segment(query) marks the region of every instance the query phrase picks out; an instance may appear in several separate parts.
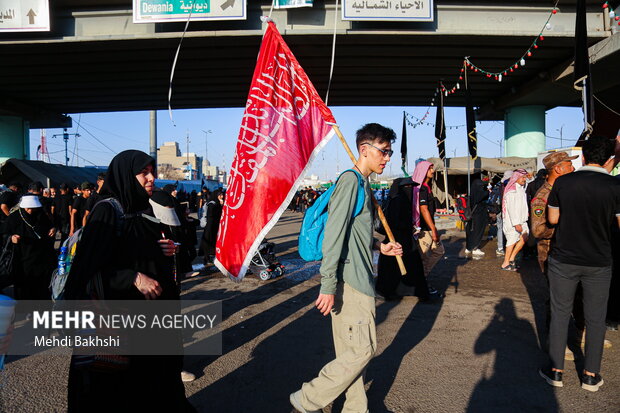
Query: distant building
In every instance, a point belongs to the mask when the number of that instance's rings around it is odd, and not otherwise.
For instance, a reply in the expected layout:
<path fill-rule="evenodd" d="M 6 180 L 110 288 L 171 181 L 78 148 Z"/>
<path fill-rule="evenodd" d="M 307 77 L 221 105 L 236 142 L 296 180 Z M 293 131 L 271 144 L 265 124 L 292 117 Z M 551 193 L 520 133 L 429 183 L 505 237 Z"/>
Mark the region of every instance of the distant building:
<path fill-rule="evenodd" d="M 214 165 L 211 165 L 208 159 L 202 160 L 202 168 L 205 179 L 212 179 L 217 181 L 223 184 L 227 184 L 227 174 L 225 171 Z"/>
<path fill-rule="evenodd" d="M 202 166 L 203 158 L 193 153 L 181 153 L 178 142 L 164 142 L 164 144 L 157 149 L 158 171 L 158 179 L 191 180 L 200 179 L 202 175 Z"/>

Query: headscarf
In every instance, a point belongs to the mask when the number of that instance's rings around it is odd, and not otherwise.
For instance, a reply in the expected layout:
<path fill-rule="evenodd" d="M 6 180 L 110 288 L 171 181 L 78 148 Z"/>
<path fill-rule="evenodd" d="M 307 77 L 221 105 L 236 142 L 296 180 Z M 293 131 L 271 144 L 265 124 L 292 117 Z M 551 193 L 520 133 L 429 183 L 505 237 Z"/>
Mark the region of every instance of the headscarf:
<path fill-rule="evenodd" d="M 416 166 L 412 178 L 413 182 L 418 185 L 413 187 L 412 194 L 412 200 L 413 206 L 412 210 L 413 216 L 413 225 L 419 228 L 420 224 L 419 192 L 424 185 L 431 194 L 431 189 L 425 182 L 426 176 L 429 169 L 434 164 L 428 161 L 420 161 Z"/>
<path fill-rule="evenodd" d="M 101 190 L 101 194 L 104 198 L 111 197 L 115 197 L 121 204 L 125 213 L 133 213 L 149 209 L 149 196 L 145 189 L 141 186 L 136 177 L 146 166 L 152 165 L 155 174 L 155 160 L 150 156 L 143 152 L 135 150 L 127 150 L 120 153 L 113 158 L 109 165 L 105 181 Z"/>
<path fill-rule="evenodd" d="M 149 201 L 152 207 L 155 217 L 161 221 L 164 225 L 179 227 L 181 223 L 175 211 L 175 204 L 172 196 L 166 192 L 160 189 L 155 189 Z"/>
<path fill-rule="evenodd" d="M 220 195 L 224 195 L 224 193 L 222 189 L 217 189 L 210 193 L 209 202 L 212 201 L 219 205 L 220 204 L 219 197 Z"/>
<path fill-rule="evenodd" d="M 169 194 L 171 194 L 177 189 L 176 185 L 172 184 L 166 184 L 162 189 Z"/>
<path fill-rule="evenodd" d="M 512 170 L 508 170 L 504 172 L 503 176 L 500 181 L 502 183 L 503 183 L 508 180 L 509 180 L 513 173 L 513 171 Z"/>
<path fill-rule="evenodd" d="M 516 191 L 517 185 L 517 181 L 522 177 L 527 175 L 529 173 L 523 169 L 517 169 L 513 171 L 508 182 L 505 187 L 503 194 L 502 207 L 502 212 L 503 216 L 506 216 L 506 195 L 512 191 Z"/>

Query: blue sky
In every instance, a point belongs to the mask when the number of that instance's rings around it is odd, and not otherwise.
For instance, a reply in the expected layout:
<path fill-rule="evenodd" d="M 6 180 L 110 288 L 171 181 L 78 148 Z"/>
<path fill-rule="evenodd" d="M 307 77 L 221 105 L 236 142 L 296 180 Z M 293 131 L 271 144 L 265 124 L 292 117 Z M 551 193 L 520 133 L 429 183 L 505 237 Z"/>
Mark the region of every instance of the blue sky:
<path fill-rule="evenodd" d="M 73 126 L 68 133 L 80 133 L 79 138 L 70 137 L 69 150 L 70 165 L 107 165 L 115 154 L 127 149 L 138 149 L 149 153 L 149 112 L 123 112 L 72 114 Z M 233 157 L 244 108 L 210 109 L 173 110 L 174 127 L 167 111 L 158 111 L 158 146 L 169 141 L 178 141 L 182 151 L 186 151 L 186 134 L 190 135 L 190 152 L 196 152 L 200 157 L 205 155 L 205 130 L 212 131 L 208 136 L 208 156 L 211 163 L 229 170 Z M 395 154 L 385 171 L 386 175 L 397 175 L 400 168 L 400 140 L 404 110 L 415 117 L 423 118 L 427 107 L 334 107 L 332 110 L 341 130 L 352 147 L 356 130 L 366 122 L 377 122 L 394 129 L 399 138 L 394 146 Z M 577 139 L 583 127 L 583 115 L 580 108 L 568 108 L 560 107 L 547 112 L 546 121 L 547 149 L 561 147 L 559 137 L 562 128 L 563 147 L 571 146 Z M 335 136 L 314 161 L 309 173 L 317 175 L 322 179 L 332 179 L 338 172 L 350 167 L 350 162 L 339 141 Z M 465 108 L 446 108 L 446 153 L 448 157 L 466 155 L 466 132 L 464 127 L 458 128 L 453 127 L 465 124 Z M 415 128 L 407 128 L 409 166 L 415 159 L 437 156 L 437 151 L 433 126 L 422 125 Z M 500 155 L 500 141 L 504 138 L 504 122 L 490 121 L 479 123 L 477 128 L 479 136 L 479 156 L 496 157 Z M 55 134 L 62 134 L 62 129 L 47 129 L 47 143 L 52 162 L 62 163 L 64 155 L 64 143 L 61 137 L 51 138 Z M 40 129 L 30 131 L 31 159 L 37 159 L 36 150 L 40 142 Z M 432 123 L 435 117 L 435 108 L 431 108 L 427 120 Z"/>

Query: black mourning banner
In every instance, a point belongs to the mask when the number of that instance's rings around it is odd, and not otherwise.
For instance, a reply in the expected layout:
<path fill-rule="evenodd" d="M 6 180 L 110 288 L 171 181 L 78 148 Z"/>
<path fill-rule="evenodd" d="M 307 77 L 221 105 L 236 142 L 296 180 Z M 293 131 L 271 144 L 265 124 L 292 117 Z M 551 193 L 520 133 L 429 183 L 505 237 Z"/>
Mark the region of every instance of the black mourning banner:
<path fill-rule="evenodd" d="M 444 107 L 444 93 L 442 85 L 440 83 L 439 92 L 439 102 L 437 108 L 437 112 L 435 124 L 435 134 L 437 141 L 438 150 L 440 159 L 445 159 L 445 144 L 446 134 L 445 130 Z"/>
<path fill-rule="evenodd" d="M 471 95 L 471 91 L 466 81 L 466 123 L 468 142 L 468 147 L 471 158 L 475 160 L 477 157 L 477 141 L 476 128 L 475 115 L 472 102 Z"/>
<path fill-rule="evenodd" d="M 594 121 L 594 109 L 592 93 L 592 78 L 590 72 L 590 67 L 587 36 L 586 11 L 586 4 L 585 0 L 578 0 L 576 4 L 575 43 L 574 78 L 574 88 L 582 91 L 583 107 L 585 126 L 576 146 L 580 146 L 592 132 Z"/>
<path fill-rule="evenodd" d="M 407 134 L 406 127 L 407 125 L 406 112 L 403 112 L 403 118 L 401 148 L 400 146 L 401 156 L 402 166 L 403 170 L 406 170 L 407 164 Z"/>

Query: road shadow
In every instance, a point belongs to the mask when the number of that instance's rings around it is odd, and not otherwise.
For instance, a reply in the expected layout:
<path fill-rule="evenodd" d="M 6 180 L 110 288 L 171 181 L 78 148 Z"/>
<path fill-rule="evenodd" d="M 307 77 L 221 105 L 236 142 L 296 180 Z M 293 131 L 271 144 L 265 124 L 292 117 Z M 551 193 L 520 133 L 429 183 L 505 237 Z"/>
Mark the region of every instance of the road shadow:
<path fill-rule="evenodd" d="M 386 348 L 376 357 L 371 362 L 367 370 L 366 383 L 372 382 L 367 393 L 369 401 L 369 409 L 373 412 L 391 412 L 386 405 L 385 401 L 394 383 L 395 378 L 405 356 L 428 336 L 432 329 L 443 306 L 444 299 L 433 303 L 417 302 Z M 464 239 L 452 236 L 443 241 L 446 252 L 444 259 L 439 262 L 429 276 L 429 281 L 438 291 L 445 292 L 450 286 L 455 286 L 455 293 L 458 293 L 458 284 L 457 269 L 468 261 L 457 257 L 464 244 Z M 378 306 L 377 311 L 377 320 L 384 320 L 392 307 L 385 303 Z M 340 411 L 345 396 L 341 396 L 334 404 L 333 411 Z M 407 299 L 398 305 L 406 305 Z"/>
<path fill-rule="evenodd" d="M 189 400 L 198 411 L 210 411 L 223 413 L 254 412 L 290 412 L 289 394 L 299 389 L 304 381 L 308 381 L 315 377 L 323 365 L 333 359 L 334 355 L 331 333 L 330 319 L 321 315 L 314 307 L 263 340 L 252 350 L 249 361 L 192 395 Z M 315 300 L 318 293 L 318 286 L 304 292 L 304 306 Z M 274 308 L 270 317 L 281 319 L 280 308 Z M 231 335 L 228 340 L 235 341 L 234 347 L 238 347 L 237 341 L 240 337 Z M 233 398 L 221 396 L 231 394 L 231 390 L 240 397 Z M 288 310 L 285 318 L 291 314 Z"/>
<path fill-rule="evenodd" d="M 534 316 L 535 325 L 539 348 L 545 350 L 547 346 L 546 344 L 547 340 L 549 327 L 548 323 L 549 311 L 548 305 L 549 295 L 549 288 L 545 276 L 540 269 L 537 260 L 521 260 L 521 267 L 519 270 L 520 277 L 529 297 Z"/>
<path fill-rule="evenodd" d="M 553 388 L 545 383 L 537 373 L 544 360 L 544 355 L 539 349 L 535 331 L 530 322 L 517 316 L 513 299 L 502 298 L 495 307 L 495 313 L 490 323 L 480 335 L 474 346 L 474 354 L 481 355 L 495 352 L 495 361 L 492 367 L 488 365 L 483 368 L 480 379 L 470 397 L 466 413 L 490 412 L 512 413 L 533 412 L 555 413 L 559 411 L 558 403 Z"/>

